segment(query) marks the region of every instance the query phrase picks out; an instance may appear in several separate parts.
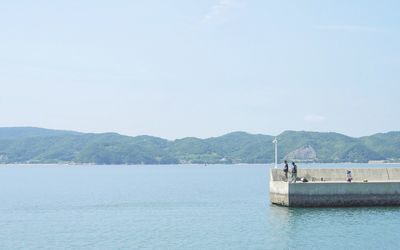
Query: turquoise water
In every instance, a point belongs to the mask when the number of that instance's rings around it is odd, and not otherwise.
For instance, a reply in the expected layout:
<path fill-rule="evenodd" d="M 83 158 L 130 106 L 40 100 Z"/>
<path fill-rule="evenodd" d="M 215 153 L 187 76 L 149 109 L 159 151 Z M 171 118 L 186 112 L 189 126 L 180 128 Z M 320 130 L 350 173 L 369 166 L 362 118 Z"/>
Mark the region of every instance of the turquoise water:
<path fill-rule="evenodd" d="M 393 207 L 383 208 L 350 208 L 292 209 L 270 205 L 268 194 L 268 167 L 261 165 L 198 166 L 194 165 L 171 166 L 16 166 L 0 166 L 0 249 L 296 249 L 398 249 L 400 245 L 400 208 Z M 400 165 L 389 165 L 394 168 Z M 348 167 L 342 163 L 341 167 Z"/>

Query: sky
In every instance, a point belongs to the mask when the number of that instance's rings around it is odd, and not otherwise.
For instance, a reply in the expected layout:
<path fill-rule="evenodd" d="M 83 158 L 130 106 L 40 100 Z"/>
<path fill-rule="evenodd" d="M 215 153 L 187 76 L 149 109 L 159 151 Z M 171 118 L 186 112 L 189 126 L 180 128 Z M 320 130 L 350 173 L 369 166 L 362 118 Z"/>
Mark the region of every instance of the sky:
<path fill-rule="evenodd" d="M 261 0 L 205 0 L 199 1 L 177 0 L 164 1 L 158 0 L 115 0 L 111 1 L 93 0 L 72 1 L 62 0 L 15 1 L 3 0 L 0 5 L 0 127 L 30 126 L 91 132 L 115 132 L 133 136 L 146 134 L 171 139 L 193 136 L 202 138 L 216 136 L 235 131 L 276 135 L 286 130 L 328 131 L 337 132 L 356 137 L 400 129 L 400 1 L 330 0 L 275 1 Z"/>

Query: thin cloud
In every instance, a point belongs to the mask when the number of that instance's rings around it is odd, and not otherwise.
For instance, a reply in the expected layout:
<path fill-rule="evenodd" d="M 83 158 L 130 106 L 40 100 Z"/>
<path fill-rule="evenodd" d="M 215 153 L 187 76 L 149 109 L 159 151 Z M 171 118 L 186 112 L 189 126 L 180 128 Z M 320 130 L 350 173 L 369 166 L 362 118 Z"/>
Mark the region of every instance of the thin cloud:
<path fill-rule="evenodd" d="M 313 123 L 320 123 L 324 121 L 325 119 L 325 117 L 320 115 L 310 114 L 305 116 L 304 115 L 304 119 L 306 122 Z"/>
<path fill-rule="evenodd" d="M 203 18 L 203 22 L 210 22 L 210 21 L 223 18 L 223 17 L 227 10 L 228 10 L 234 6 L 236 2 L 235 0 L 218 0 L 217 3 L 212 6 L 210 12 L 206 14 Z"/>
<path fill-rule="evenodd" d="M 315 28 L 315 29 L 327 31 L 337 31 L 356 32 L 382 32 L 382 30 L 378 28 L 374 27 L 365 26 L 353 25 L 318 25 L 313 27 Z"/>

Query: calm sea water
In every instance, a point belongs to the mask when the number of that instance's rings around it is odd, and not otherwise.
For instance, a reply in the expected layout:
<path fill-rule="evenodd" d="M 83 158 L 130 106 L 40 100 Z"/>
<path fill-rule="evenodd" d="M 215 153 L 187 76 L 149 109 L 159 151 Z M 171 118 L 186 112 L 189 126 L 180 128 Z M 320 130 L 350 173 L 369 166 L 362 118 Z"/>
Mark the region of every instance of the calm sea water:
<path fill-rule="evenodd" d="M 260 165 L 220 165 L 198 166 L 194 165 L 164 166 L 40 166 L 7 165 L 0 167 L 0 249 L 296 249 L 400 249 L 400 208 L 395 207 L 302 209 L 288 208 L 271 205 L 268 196 L 268 166 Z M 390 167 L 400 167 L 400 165 L 390 165 Z M 372 168 L 380 165 L 367 165 Z M 349 165 L 341 164 L 344 169 Z"/>

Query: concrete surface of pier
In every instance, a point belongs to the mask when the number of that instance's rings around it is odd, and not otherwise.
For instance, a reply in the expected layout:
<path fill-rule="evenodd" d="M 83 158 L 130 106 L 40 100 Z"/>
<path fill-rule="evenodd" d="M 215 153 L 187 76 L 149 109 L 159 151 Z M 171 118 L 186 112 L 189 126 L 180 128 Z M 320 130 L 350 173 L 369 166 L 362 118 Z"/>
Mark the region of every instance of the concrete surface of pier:
<path fill-rule="evenodd" d="M 400 205 L 400 169 L 394 168 L 357 168 L 355 169 L 347 169 L 352 171 L 353 179 L 351 183 L 346 182 L 346 169 L 298 169 L 298 178 L 305 177 L 310 182 L 304 183 L 299 181 L 295 183 L 286 182 L 282 169 L 270 169 L 270 198 L 272 203 L 292 207 L 322 207 L 326 206 L 330 207 L 339 206 L 375 206 Z"/>

